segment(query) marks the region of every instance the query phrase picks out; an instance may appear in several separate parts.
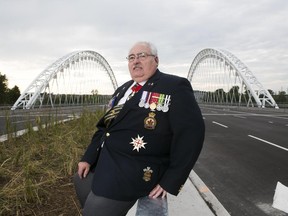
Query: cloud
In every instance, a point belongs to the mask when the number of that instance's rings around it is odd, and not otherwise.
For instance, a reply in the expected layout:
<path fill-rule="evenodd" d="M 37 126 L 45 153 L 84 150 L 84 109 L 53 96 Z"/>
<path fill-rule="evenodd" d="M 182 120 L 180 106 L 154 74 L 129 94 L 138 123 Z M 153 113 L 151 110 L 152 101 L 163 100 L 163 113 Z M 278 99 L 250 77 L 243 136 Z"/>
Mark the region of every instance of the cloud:
<path fill-rule="evenodd" d="M 56 60 L 70 52 L 77 50 L 94 50 L 106 58 L 114 71 L 120 83 L 129 78 L 125 58 L 131 45 L 140 40 L 152 41 L 157 47 L 160 55 L 160 69 L 183 76 L 187 74 L 193 59 L 202 49 L 210 47 L 228 50 L 244 62 L 266 87 L 277 91 L 282 86 L 287 89 L 287 81 L 288 31 L 286 24 L 288 4 L 287 0 L 261 0 L 257 2 L 245 0 L 241 1 L 231 0 L 182 0 L 181 2 L 174 0 L 164 2 L 159 0 L 134 1 L 130 0 L 123 1 L 107 0 L 103 1 L 85 0 L 52 0 L 48 1 L 34 0 L 11 0 L 7 1 L 0 1 L 0 71 L 7 75 L 10 84 L 19 86 L 22 91 L 35 76 Z M 25 82 L 21 80 L 25 73 Z"/>

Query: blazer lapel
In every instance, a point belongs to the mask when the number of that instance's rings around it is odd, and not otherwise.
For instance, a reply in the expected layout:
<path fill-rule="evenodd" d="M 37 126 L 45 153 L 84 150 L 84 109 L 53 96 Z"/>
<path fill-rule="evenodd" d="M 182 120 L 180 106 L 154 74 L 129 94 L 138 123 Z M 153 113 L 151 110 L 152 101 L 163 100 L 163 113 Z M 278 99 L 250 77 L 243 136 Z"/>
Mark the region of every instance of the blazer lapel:
<path fill-rule="evenodd" d="M 114 107 L 117 103 L 118 105 L 119 100 L 123 97 L 128 88 L 131 86 L 134 81 L 132 80 L 129 81 L 123 85 L 122 90 L 121 88 L 117 94 L 116 93 L 116 97 L 114 105 Z"/>
<path fill-rule="evenodd" d="M 112 107 L 109 108 L 99 121 L 97 125 L 103 125 L 104 123 L 104 121 L 105 117 L 114 106 L 118 104 L 119 100 L 122 98 L 129 87 L 130 86 L 132 85 L 133 81 L 134 80 L 131 80 L 127 82 L 119 89 L 117 89 L 112 98 L 115 97 L 115 101 L 113 103 Z"/>

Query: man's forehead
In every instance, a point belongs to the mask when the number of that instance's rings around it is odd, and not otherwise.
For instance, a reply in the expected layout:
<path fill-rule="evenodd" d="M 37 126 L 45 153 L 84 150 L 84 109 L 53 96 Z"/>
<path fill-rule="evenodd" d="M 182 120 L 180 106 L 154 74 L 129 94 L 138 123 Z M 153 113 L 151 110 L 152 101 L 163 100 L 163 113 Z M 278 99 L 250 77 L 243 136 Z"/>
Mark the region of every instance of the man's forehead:
<path fill-rule="evenodd" d="M 134 53 L 133 54 L 144 52 L 150 51 L 148 46 L 142 45 L 134 45 L 136 46 L 132 47 L 129 53 L 130 54 Z"/>

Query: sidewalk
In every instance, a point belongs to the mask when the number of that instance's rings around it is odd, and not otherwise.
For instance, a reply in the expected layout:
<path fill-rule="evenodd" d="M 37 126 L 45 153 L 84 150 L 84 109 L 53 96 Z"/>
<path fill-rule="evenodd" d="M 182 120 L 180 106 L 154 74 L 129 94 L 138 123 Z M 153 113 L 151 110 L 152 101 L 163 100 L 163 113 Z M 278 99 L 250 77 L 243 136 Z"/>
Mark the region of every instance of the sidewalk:
<path fill-rule="evenodd" d="M 226 216 L 230 216 L 230 215 L 217 199 L 197 175 L 194 171 L 192 171 L 183 188 L 177 197 L 168 194 L 168 208 L 169 216 Z M 130 211 L 128 212 L 127 216 L 135 216 L 137 203 L 136 203 Z"/>

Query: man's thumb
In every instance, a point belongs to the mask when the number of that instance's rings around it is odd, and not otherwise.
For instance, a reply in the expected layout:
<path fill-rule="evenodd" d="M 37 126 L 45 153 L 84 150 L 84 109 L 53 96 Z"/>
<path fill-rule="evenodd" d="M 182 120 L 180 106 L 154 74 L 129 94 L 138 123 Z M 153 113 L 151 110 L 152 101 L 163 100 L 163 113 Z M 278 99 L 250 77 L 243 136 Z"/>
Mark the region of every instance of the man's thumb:
<path fill-rule="evenodd" d="M 87 176 L 89 172 L 89 168 L 87 168 L 84 170 L 83 177 L 86 178 L 86 176 Z"/>

